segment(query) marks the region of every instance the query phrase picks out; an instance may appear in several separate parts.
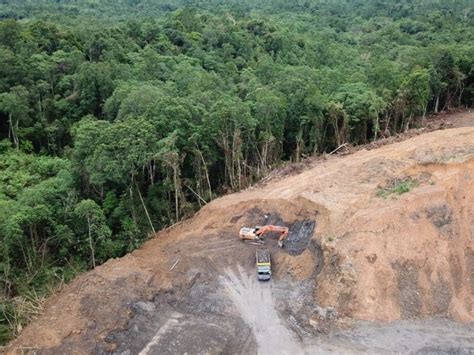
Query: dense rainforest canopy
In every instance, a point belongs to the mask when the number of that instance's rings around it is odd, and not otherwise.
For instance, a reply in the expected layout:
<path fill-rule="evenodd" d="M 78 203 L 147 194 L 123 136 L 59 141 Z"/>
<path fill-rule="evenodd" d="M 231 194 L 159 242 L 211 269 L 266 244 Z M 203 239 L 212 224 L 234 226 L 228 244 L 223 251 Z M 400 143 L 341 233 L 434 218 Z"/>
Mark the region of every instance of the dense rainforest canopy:
<path fill-rule="evenodd" d="M 304 157 L 334 149 L 344 143 L 360 144 L 417 126 L 426 114 L 474 103 L 474 15 L 471 1 L 255 0 L 186 1 L 146 0 L 3 0 L 0 7 L 0 344 L 15 335 L 40 306 L 38 300 L 62 282 L 66 282 L 79 272 L 126 253 L 140 245 L 150 234 L 187 216 L 219 194 L 246 188 L 284 160 L 298 161 Z"/>

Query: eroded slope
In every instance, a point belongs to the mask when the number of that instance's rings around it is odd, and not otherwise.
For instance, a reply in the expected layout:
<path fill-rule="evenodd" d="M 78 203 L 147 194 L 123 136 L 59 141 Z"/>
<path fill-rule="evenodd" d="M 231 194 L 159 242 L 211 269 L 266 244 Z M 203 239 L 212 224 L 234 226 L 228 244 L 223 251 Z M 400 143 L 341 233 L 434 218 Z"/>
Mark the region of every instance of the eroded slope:
<path fill-rule="evenodd" d="M 331 158 L 300 174 L 215 200 L 190 219 L 160 233 L 140 249 L 120 259 L 113 260 L 78 278 L 48 302 L 44 315 L 27 327 L 9 349 L 27 346 L 47 352 L 103 353 L 128 351 L 148 353 L 169 351 L 250 353 L 260 349 L 257 331 L 235 301 L 222 279 L 226 275 L 243 275 L 242 280 L 253 274 L 255 246 L 243 243 L 237 239 L 239 227 L 270 223 L 291 226 L 289 245 L 297 247 L 279 250 L 273 237 L 268 238 L 266 246 L 271 247 L 275 273 L 269 293 L 266 288 L 255 302 L 263 302 L 270 296 L 282 325 L 293 333 L 300 344 L 288 344 L 290 350 L 333 326 L 345 326 L 354 320 L 389 321 L 430 316 L 441 316 L 464 322 L 473 322 L 474 264 L 474 127 L 434 132 L 370 151 L 361 151 L 349 156 Z"/>

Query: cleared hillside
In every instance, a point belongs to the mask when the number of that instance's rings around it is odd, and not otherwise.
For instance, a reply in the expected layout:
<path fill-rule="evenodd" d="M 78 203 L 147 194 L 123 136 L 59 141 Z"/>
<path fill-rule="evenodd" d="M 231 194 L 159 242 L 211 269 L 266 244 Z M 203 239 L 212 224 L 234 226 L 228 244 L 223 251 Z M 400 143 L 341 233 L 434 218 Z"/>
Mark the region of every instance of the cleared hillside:
<path fill-rule="evenodd" d="M 367 340 L 349 348 L 355 351 L 381 350 L 387 338 L 374 336 L 381 322 L 396 322 L 393 340 L 389 342 L 395 351 L 430 350 L 472 349 L 474 312 L 474 127 L 463 127 L 426 133 L 405 141 L 318 162 L 300 173 L 271 180 L 264 185 L 218 199 L 207 205 L 192 218 L 159 233 L 140 249 L 119 259 L 111 260 L 94 270 L 80 276 L 49 300 L 42 316 L 23 330 L 20 336 L 10 344 L 10 350 L 26 347 L 48 353 L 102 353 L 110 351 L 138 353 L 189 352 L 271 353 L 277 349 L 288 352 L 327 350 L 344 352 L 351 337 L 334 339 L 327 333 L 351 331 L 360 339 L 374 339 L 381 348 Z M 258 283 L 254 274 L 255 245 L 242 243 L 237 237 L 240 227 L 270 224 L 289 225 L 290 233 L 285 249 L 278 249 L 274 235 L 266 239 L 266 246 L 271 249 L 275 276 L 270 283 Z M 429 335 L 402 345 L 397 337 L 410 332 Z M 468 124 L 474 117 L 468 114 L 464 119 Z"/>

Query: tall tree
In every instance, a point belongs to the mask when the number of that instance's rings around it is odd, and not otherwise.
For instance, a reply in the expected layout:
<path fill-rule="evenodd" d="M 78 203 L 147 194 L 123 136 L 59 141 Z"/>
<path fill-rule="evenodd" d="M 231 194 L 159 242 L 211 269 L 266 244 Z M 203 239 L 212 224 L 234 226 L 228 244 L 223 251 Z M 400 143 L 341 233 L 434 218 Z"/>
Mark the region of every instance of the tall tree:
<path fill-rule="evenodd" d="M 101 208 L 93 200 L 87 199 L 88 200 L 83 200 L 77 204 L 74 210 L 79 219 L 84 219 L 85 221 L 87 233 L 87 242 L 90 252 L 91 263 L 92 269 L 96 267 L 97 246 L 99 245 L 111 236 L 111 231 L 107 225 L 105 217 Z"/>
<path fill-rule="evenodd" d="M 8 137 L 11 138 L 16 148 L 19 149 L 20 141 L 19 135 L 20 127 L 20 123 L 27 123 L 29 116 L 28 90 L 23 86 L 18 86 L 11 88 L 10 92 L 0 94 L 0 110 L 8 114 L 8 127 L 9 125 Z"/>

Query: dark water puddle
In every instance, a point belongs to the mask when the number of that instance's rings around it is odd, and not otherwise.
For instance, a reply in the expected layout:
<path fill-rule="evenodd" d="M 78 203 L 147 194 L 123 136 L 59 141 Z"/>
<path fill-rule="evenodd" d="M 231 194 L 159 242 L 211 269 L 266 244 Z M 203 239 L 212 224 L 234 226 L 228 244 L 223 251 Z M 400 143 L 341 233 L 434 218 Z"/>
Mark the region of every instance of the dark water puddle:
<path fill-rule="evenodd" d="M 289 234 L 284 244 L 284 248 L 289 254 L 294 255 L 300 255 L 309 245 L 315 229 L 316 223 L 312 220 L 304 220 L 302 221 L 298 221 L 290 226 Z"/>

